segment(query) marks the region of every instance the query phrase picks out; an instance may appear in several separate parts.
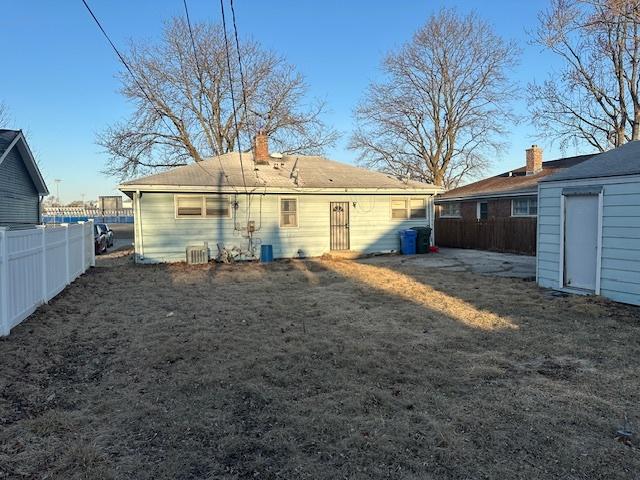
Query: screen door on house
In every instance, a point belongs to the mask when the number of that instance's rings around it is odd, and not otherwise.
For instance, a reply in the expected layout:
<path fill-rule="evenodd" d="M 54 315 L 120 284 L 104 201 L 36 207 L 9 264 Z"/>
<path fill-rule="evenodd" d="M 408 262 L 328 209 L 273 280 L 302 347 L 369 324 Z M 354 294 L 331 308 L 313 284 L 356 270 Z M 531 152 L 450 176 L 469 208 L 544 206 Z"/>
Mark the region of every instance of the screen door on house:
<path fill-rule="evenodd" d="M 565 197 L 564 268 L 564 286 L 583 289 L 591 291 L 595 290 L 596 284 L 598 210 L 598 195 L 573 195 Z"/>
<path fill-rule="evenodd" d="M 349 202 L 330 202 L 330 250 L 349 250 L 350 246 L 349 223 Z"/>

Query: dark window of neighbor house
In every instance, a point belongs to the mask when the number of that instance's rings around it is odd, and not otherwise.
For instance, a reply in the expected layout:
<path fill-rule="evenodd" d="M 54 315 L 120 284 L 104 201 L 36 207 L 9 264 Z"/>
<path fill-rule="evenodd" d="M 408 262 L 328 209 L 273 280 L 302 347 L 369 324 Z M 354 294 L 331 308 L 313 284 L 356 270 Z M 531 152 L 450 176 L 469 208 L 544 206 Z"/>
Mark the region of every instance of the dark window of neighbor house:
<path fill-rule="evenodd" d="M 480 220 L 484 220 L 488 219 L 488 202 L 484 201 L 486 202 L 478 202 L 477 213 L 477 218 Z"/>
<path fill-rule="evenodd" d="M 456 218 L 461 216 L 461 210 L 459 202 L 448 202 L 450 203 L 445 203 L 441 205 L 441 212 L 440 216 L 443 217 L 456 217 Z"/>
<path fill-rule="evenodd" d="M 280 198 L 280 227 L 294 228 L 298 226 L 298 203 L 297 198 Z"/>
<path fill-rule="evenodd" d="M 520 198 L 512 200 L 512 216 L 537 216 L 537 198 L 533 197 L 528 198 Z"/>

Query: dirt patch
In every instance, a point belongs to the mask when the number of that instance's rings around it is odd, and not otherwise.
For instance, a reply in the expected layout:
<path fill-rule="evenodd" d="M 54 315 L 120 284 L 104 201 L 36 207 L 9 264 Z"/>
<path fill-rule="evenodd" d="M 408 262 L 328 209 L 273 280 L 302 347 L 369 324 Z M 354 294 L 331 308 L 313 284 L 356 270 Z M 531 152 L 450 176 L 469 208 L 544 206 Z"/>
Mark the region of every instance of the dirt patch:
<path fill-rule="evenodd" d="M 531 282 L 420 268 L 411 262 L 375 264 L 339 259 L 276 262 L 271 264 L 133 266 L 130 257 L 120 252 L 98 258 L 98 265 L 0 342 L 0 478 L 142 479 L 251 478 L 633 478 L 640 469 L 637 436 L 627 446 L 614 438 L 627 419 L 638 432 L 638 366 L 640 355 L 640 310 L 589 297 L 550 297 Z"/>

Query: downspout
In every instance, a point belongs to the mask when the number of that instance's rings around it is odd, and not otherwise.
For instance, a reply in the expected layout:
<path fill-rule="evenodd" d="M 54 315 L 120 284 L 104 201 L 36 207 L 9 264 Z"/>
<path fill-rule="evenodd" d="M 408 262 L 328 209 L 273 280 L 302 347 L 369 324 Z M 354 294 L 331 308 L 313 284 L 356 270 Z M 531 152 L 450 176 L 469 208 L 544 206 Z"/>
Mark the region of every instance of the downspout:
<path fill-rule="evenodd" d="M 135 199 L 135 210 L 134 227 L 135 225 L 134 234 L 135 235 L 134 242 L 134 250 L 136 261 L 137 263 L 137 259 L 144 260 L 144 249 L 143 236 L 142 223 L 140 202 L 141 194 L 137 189 L 134 195 Z"/>
<path fill-rule="evenodd" d="M 39 195 L 38 197 L 39 201 L 38 206 L 38 219 L 37 223 L 40 224 L 42 224 L 42 204 L 44 197 L 44 195 Z"/>

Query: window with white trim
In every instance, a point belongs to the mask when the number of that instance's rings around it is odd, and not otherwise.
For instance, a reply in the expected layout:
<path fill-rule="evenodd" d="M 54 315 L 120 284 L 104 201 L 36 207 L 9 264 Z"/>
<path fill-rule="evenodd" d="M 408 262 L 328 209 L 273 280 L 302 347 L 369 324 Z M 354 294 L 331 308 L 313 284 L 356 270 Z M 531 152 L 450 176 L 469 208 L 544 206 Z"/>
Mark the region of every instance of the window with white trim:
<path fill-rule="evenodd" d="M 440 217 L 460 217 L 461 215 L 460 202 L 449 202 L 441 204 Z"/>
<path fill-rule="evenodd" d="M 391 213 L 392 219 L 425 219 L 427 215 L 427 205 L 426 198 L 418 197 L 412 198 L 391 198 Z"/>
<path fill-rule="evenodd" d="M 280 227 L 287 228 L 293 228 L 298 226 L 298 202 L 297 198 L 280 198 Z"/>
<path fill-rule="evenodd" d="M 533 197 L 527 198 L 518 198 L 512 200 L 512 216 L 537 216 L 537 198 Z"/>
<path fill-rule="evenodd" d="M 230 218 L 231 214 L 230 209 L 231 208 L 228 196 L 198 195 L 174 195 L 175 207 L 175 214 L 176 218 Z"/>
<path fill-rule="evenodd" d="M 487 220 L 488 218 L 488 202 L 486 201 L 479 201 L 481 202 L 477 202 L 477 219 L 480 220 Z"/>
<path fill-rule="evenodd" d="M 407 209 L 408 201 L 407 199 L 391 199 L 391 213 L 393 219 L 408 219 L 408 214 Z"/>

